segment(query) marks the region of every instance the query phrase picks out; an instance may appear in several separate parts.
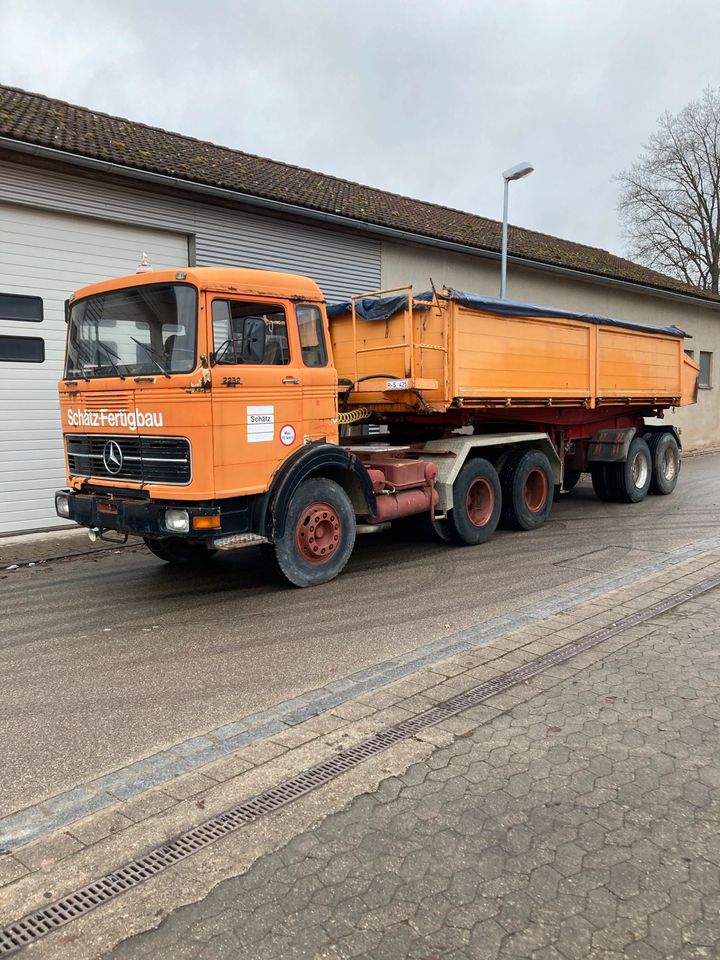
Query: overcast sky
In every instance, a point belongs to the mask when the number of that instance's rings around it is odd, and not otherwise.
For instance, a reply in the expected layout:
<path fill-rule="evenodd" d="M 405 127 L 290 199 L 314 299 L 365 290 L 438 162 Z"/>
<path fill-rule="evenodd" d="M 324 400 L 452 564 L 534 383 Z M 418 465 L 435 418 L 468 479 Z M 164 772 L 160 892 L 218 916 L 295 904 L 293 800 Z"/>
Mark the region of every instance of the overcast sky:
<path fill-rule="evenodd" d="M 516 224 L 624 254 L 625 248 L 616 211 L 617 188 L 610 178 L 634 160 L 663 110 L 675 112 L 707 86 L 720 86 L 720 2 L 716 0 L 383 0 L 252 0 L 0 0 L 0 82 L 374 186 L 500 219 L 502 212 L 502 170 L 524 159 L 534 163 L 535 174 L 511 186 L 510 221 Z"/>

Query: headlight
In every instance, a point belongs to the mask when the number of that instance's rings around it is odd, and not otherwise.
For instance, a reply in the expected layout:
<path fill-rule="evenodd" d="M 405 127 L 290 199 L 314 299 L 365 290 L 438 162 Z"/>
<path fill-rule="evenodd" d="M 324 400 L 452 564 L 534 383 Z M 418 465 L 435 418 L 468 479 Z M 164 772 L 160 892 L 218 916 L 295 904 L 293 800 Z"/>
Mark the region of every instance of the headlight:
<path fill-rule="evenodd" d="M 57 493 L 55 496 L 55 502 L 56 512 L 59 516 L 69 518 L 70 514 L 69 495 L 66 493 Z"/>
<path fill-rule="evenodd" d="M 188 511 L 179 509 L 169 509 L 165 511 L 165 529 L 170 532 L 181 533 L 185 533 L 189 532 L 190 524 Z"/>

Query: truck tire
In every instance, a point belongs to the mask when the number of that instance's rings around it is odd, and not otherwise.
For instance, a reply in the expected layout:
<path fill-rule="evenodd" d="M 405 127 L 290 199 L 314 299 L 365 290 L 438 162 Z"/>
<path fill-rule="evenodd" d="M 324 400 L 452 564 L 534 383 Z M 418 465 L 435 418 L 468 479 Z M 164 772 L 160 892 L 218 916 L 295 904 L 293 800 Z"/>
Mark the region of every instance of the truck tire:
<path fill-rule="evenodd" d="M 608 464 L 601 462 L 591 463 L 590 470 L 593 489 L 596 495 L 601 501 L 608 502 L 613 500 L 614 498 L 611 492 L 608 475 Z"/>
<path fill-rule="evenodd" d="M 326 583 L 337 577 L 344 568 L 351 554 L 355 540 L 356 519 L 352 505 L 345 491 L 335 482 L 325 478 L 312 478 L 301 483 L 290 500 L 286 517 L 284 534 L 274 542 L 274 559 L 276 568 L 284 580 L 292 586 L 305 587 Z"/>
<path fill-rule="evenodd" d="M 566 492 L 572 491 L 579 481 L 581 476 L 581 471 L 575 470 L 564 470 L 562 488 Z"/>
<path fill-rule="evenodd" d="M 677 483 L 681 464 L 680 450 L 675 436 L 669 432 L 659 432 L 651 435 L 648 441 L 652 466 L 652 475 L 650 488 L 653 493 L 661 495 L 667 495 L 673 492 Z"/>
<path fill-rule="evenodd" d="M 144 538 L 145 545 L 154 555 L 168 563 L 175 565 L 200 564 L 210 559 L 218 551 L 207 547 L 203 544 L 189 543 L 181 538 L 171 537 L 159 539 Z"/>
<path fill-rule="evenodd" d="M 501 518 L 504 526 L 520 530 L 531 530 L 543 525 L 552 507 L 554 479 L 549 459 L 542 451 L 533 449 L 518 450 L 506 463 L 501 472 L 502 504 Z"/>
<path fill-rule="evenodd" d="M 649 490 L 652 477 L 652 460 L 648 443 L 641 437 L 636 435 L 630 445 L 626 462 L 607 465 L 607 473 L 610 498 L 617 502 L 635 503 L 644 499 Z"/>
<path fill-rule="evenodd" d="M 453 509 L 448 512 L 447 518 L 433 521 L 433 526 L 441 539 L 458 544 L 467 545 L 476 545 L 486 542 L 496 530 L 500 518 L 501 508 L 501 486 L 497 472 L 490 462 L 482 458 L 474 458 L 467 461 L 460 471 L 453 485 Z"/>

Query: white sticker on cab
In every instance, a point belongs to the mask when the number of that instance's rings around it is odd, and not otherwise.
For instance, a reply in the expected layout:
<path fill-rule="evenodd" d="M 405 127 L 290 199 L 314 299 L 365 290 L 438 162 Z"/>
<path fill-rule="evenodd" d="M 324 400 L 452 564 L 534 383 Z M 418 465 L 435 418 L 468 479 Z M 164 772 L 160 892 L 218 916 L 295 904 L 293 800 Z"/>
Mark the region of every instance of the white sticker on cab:
<path fill-rule="evenodd" d="M 267 405 L 265 406 L 247 406 L 247 442 L 271 442 L 274 438 L 274 405 Z"/>

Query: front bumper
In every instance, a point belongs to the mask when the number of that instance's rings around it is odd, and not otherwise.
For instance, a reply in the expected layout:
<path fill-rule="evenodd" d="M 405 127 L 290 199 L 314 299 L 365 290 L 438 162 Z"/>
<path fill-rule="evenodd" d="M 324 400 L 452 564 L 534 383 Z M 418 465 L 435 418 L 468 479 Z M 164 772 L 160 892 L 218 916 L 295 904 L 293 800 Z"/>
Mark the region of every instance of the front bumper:
<path fill-rule="evenodd" d="M 100 531 L 108 530 L 154 538 L 172 536 L 195 540 L 211 540 L 221 532 L 222 526 L 211 529 L 192 529 L 192 518 L 219 516 L 222 512 L 220 506 L 200 506 L 180 501 L 159 503 L 147 500 L 79 493 L 73 490 L 64 489 L 56 492 L 56 512 L 59 517 L 73 521 L 83 526 Z M 168 509 L 187 511 L 190 519 L 190 531 L 183 533 L 168 529 L 165 524 L 165 514 Z M 238 517 L 238 510 L 232 513 L 233 526 L 243 526 L 242 517 Z M 67 512 L 61 512 L 57 507 L 59 495 L 67 504 Z"/>

